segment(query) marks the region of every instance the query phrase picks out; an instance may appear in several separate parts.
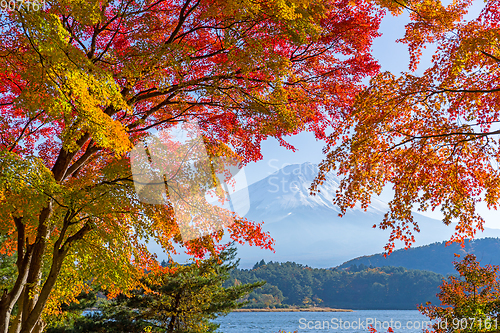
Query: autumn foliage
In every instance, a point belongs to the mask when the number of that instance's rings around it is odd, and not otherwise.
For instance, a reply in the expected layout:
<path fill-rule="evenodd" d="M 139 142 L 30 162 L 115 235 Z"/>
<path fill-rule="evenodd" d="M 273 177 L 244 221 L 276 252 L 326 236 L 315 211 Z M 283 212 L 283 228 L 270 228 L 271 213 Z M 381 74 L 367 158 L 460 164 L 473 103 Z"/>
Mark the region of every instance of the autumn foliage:
<path fill-rule="evenodd" d="M 499 79 L 500 52 L 498 48 L 500 9 L 498 1 L 485 1 L 484 7 L 475 18 L 464 18 L 474 1 L 470 0 L 451 1 L 446 7 L 439 1 L 385 1 L 378 1 L 396 14 L 408 11 L 411 21 L 406 27 L 406 35 L 399 41 L 408 45 L 411 59 L 408 72 L 397 75 L 387 72 L 375 76 L 366 90 L 359 95 L 344 122 L 331 136 L 326 159 L 321 165 L 322 174 L 315 185 L 320 184 L 326 172 L 334 170 L 343 177 L 335 202 L 342 208 L 342 213 L 357 203 L 366 208 L 373 195 L 379 195 L 385 187 L 392 187 L 394 195 L 384 219 L 378 226 L 392 231 L 386 250 L 391 251 L 397 239 L 409 246 L 415 241 L 414 234 L 420 230 L 411 210 L 442 210 L 444 224 L 456 223 L 453 240 L 461 241 L 465 238 L 472 238 L 478 230 L 483 230 L 484 219 L 476 212 L 477 203 L 484 202 L 491 209 L 497 209 L 500 196 L 500 175 L 498 165 L 500 161 L 498 130 L 500 100 Z M 423 74 L 417 75 L 412 71 L 416 69 L 423 49 L 431 44 L 436 47 L 430 68 L 423 68 Z"/>
<path fill-rule="evenodd" d="M 343 117 L 343 109 L 354 102 L 364 77 L 376 75 L 379 67 L 370 54 L 371 41 L 376 35 L 382 12 L 369 2 L 340 0 L 316 1 L 303 0 L 227 1 L 212 0 L 106 1 L 49 0 L 44 10 L 36 11 L 25 8 L 0 13 L 0 223 L 0 233 L 8 237 L 1 250 L 15 258 L 18 272 L 15 281 L 0 298 L 0 332 L 35 332 L 43 330 L 42 315 L 58 314 L 60 303 L 70 301 L 92 282 L 108 289 L 111 295 L 136 288 L 145 269 L 154 271 L 158 266 L 155 256 L 146 248 L 146 241 L 158 242 L 169 253 L 174 253 L 174 244 L 180 244 L 191 255 L 200 257 L 209 252 L 215 254 L 221 250 L 222 231 L 184 244 L 181 238 L 170 206 L 143 204 L 133 189 L 128 151 L 151 133 L 167 129 L 179 122 L 196 122 L 200 126 L 209 156 L 227 156 L 245 163 L 260 159 L 260 143 L 271 136 L 290 149 L 283 137 L 305 130 L 313 131 L 318 138 L 325 138 L 325 128 Z M 256 223 L 234 216 L 236 221 L 225 231 L 235 240 L 267 248 L 272 247 L 272 240 Z M 212 184 L 198 184 L 202 189 Z"/>
<path fill-rule="evenodd" d="M 293 150 L 284 137 L 306 130 L 327 141 L 326 156 L 313 191 L 331 169 L 343 177 L 335 202 L 345 212 L 359 202 L 364 208 L 387 185 L 392 185 L 395 195 L 379 228 L 392 230 L 387 248 L 389 252 L 398 238 L 410 246 L 418 229 L 411 210 L 442 209 L 446 225 L 457 221 L 455 241 L 474 235 L 485 222 L 476 212 L 476 204 L 484 200 L 490 208 L 497 208 L 500 197 L 499 144 L 498 68 L 500 61 L 498 25 L 500 9 L 498 2 L 489 0 L 476 18 L 464 20 L 473 0 L 457 0 L 444 7 L 439 0 L 394 1 L 390 0 L 289 0 L 240 1 L 204 0 L 143 0 L 91 1 L 57 0 L 37 11 L 27 6 L 0 12 L 0 232 L 3 240 L 1 251 L 16 261 L 17 277 L 0 297 L 0 332 L 40 332 L 44 325 L 42 315 L 58 314 L 61 303 L 70 301 L 92 282 L 108 289 L 111 296 L 137 287 L 145 270 L 159 270 L 155 255 L 149 252 L 146 242 L 157 242 L 170 254 L 178 244 L 193 257 L 219 253 L 224 247 L 221 241 L 224 232 L 236 241 L 271 249 L 273 239 L 256 223 L 232 214 L 233 223 L 228 228 L 188 242 L 182 240 L 171 205 L 153 205 L 142 202 L 134 190 L 130 164 L 130 149 L 150 135 L 186 122 L 199 124 L 209 157 L 227 157 L 244 163 L 261 159 L 260 142 L 275 137 L 282 145 Z M 410 49 L 410 71 L 399 75 L 379 72 L 379 66 L 369 52 L 385 8 L 396 15 L 408 11 L 411 21 L 402 40 Z M 430 66 L 420 76 L 411 72 L 417 67 L 423 48 L 432 42 L 437 48 Z M 195 184 L 201 190 L 209 189 L 213 184 L 208 181 Z M 373 77 L 368 88 L 360 84 L 365 77 Z"/>
<path fill-rule="evenodd" d="M 433 322 L 433 332 L 439 333 L 450 332 L 498 332 L 498 322 L 500 287 L 500 283 L 498 274 L 500 267 L 491 265 L 481 266 L 474 255 L 470 254 L 464 257 L 461 261 L 454 262 L 455 268 L 459 276 L 450 276 L 447 281 L 443 281 L 438 296 L 441 302 L 439 306 L 427 304 L 426 306 L 419 306 L 419 311 L 430 318 Z"/>

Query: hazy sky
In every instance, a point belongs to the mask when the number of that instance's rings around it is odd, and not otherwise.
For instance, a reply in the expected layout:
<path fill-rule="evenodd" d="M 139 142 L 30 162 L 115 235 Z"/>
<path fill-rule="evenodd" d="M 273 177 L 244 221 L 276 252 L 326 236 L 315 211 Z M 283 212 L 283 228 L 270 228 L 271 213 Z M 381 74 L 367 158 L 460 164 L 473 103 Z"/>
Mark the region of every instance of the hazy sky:
<path fill-rule="evenodd" d="M 280 168 L 289 164 L 308 162 L 319 163 L 323 158 L 322 148 L 325 147 L 323 143 L 315 140 L 313 133 L 302 133 L 287 140 L 299 150 L 295 153 L 279 146 L 278 142 L 273 139 L 265 141 L 262 148 L 263 160 L 256 163 L 252 163 L 245 167 L 245 171 L 249 184 L 266 177 Z M 383 19 L 381 27 L 382 36 L 376 39 L 373 48 L 374 57 L 378 59 L 383 71 L 390 71 L 395 74 L 408 70 L 409 56 L 407 46 L 400 43 L 395 43 L 395 40 L 403 37 L 405 32 L 404 27 L 408 19 L 408 15 L 404 14 L 398 17 L 393 17 L 389 14 Z M 480 205 L 479 210 L 487 223 L 487 227 L 500 229 L 500 222 L 497 211 L 489 211 L 485 205 Z M 419 74 L 429 65 L 434 48 L 431 46 L 425 50 L 419 67 L 415 73 Z M 468 17 L 476 17 L 484 4 L 482 1 L 475 1 L 473 6 Z M 441 219 L 441 212 L 428 212 L 423 214 L 433 218 Z M 390 199 L 390 192 L 388 189 L 381 199 Z"/>

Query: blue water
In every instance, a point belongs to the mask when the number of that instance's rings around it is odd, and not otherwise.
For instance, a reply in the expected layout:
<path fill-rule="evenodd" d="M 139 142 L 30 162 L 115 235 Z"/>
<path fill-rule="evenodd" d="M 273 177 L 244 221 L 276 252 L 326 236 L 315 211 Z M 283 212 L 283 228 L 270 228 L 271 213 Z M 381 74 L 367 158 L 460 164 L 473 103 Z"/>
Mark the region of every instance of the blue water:
<path fill-rule="evenodd" d="M 277 333 L 280 329 L 290 333 L 296 331 L 300 333 L 313 332 L 317 333 L 326 332 L 338 332 L 347 333 L 368 332 L 367 325 L 371 323 L 380 332 L 385 333 L 390 325 L 392 319 L 392 327 L 394 332 L 407 333 L 422 332 L 422 326 L 425 326 L 428 318 L 422 315 L 417 310 L 361 310 L 352 312 L 233 312 L 222 318 L 218 318 L 215 322 L 220 323 L 219 332 L 226 333 Z"/>

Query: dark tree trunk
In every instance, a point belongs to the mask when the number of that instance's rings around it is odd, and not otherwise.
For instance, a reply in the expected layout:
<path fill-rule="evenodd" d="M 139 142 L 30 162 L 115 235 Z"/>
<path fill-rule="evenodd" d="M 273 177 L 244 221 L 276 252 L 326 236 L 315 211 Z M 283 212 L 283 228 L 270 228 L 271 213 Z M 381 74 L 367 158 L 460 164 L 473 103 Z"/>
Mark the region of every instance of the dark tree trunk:
<path fill-rule="evenodd" d="M 18 260 L 17 258 L 18 276 L 11 292 L 5 291 L 0 300 L 0 333 L 30 333 L 41 332 L 45 325 L 40 319 L 42 311 L 55 284 L 61 269 L 63 261 L 72 243 L 84 237 L 90 229 L 90 225 L 85 225 L 75 234 L 64 241 L 65 234 L 69 221 L 65 221 L 60 236 L 54 245 L 52 263 L 49 275 L 40 292 L 36 292 L 41 283 L 43 259 L 47 251 L 47 241 L 51 233 L 48 222 L 53 210 L 52 203 L 49 199 L 46 207 L 42 209 L 38 217 L 37 235 L 34 244 L 29 244 L 25 238 L 25 229 L 21 217 L 13 217 L 18 234 L 17 246 Z M 62 148 L 52 169 L 55 181 L 62 182 L 68 176 L 67 171 L 76 152 L 69 152 Z M 10 318 L 13 308 L 18 302 L 19 312 L 9 332 Z M 77 141 L 77 145 L 81 148 L 90 137 L 87 132 Z M 84 163 L 88 156 L 84 157 L 79 166 Z"/>

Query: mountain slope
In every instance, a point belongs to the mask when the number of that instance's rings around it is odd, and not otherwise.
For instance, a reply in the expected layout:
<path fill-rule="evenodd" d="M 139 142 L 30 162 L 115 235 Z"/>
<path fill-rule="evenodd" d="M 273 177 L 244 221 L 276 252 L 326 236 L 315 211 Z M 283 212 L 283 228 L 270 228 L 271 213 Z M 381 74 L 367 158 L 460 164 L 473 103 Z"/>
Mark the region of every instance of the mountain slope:
<path fill-rule="evenodd" d="M 387 210 L 387 204 L 375 198 L 365 213 L 360 207 L 355 207 L 342 218 L 338 217 L 339 209 L 331 203 L 338 187 L 338 179 L 328 175 L 319 195 L 309 196 L 309 187 L 317 172 L 317 166 L 309 163 L 299 165 L 290 165 L 249 186 L 250 209 L 245 217 L 258 222 L 265 221 L 263 229 L 269 232 L 276 242 L 276 253 L 247 246 L 238 247 L 242 267 L 252 267 L 254 263 L 262 259 L 282 262 L 293 261 L 316 267 L 332 267 L 359 256 L 381 252 L 388 239 L 390 230 L 373 229 L 372 225 L 383 220 L 383 215 Z M 422 232 L 415 235 L 417 246 L 449 239 L 454 231 L 453 227 L 444 225 L 441 221 L 415 214 Z M 477 237 L 500 237 L 500 230 L 487 229 Z"/>
<path fill-rule="evenodd" d="M 482 265 L 491 264 L 496 265 L 500 265 L 500 239 L 496 238 L 484 238 L 465 242 L 463 249 L 457 242 L 446 247 L 444 242 L 439 242 L 424 246 L 403 250 L 405 249 L 394 251 L 390 256 L 384 257 L 382 253 L 369 256 L 363 256 L 348 261 L 339 266 L 339 268 L 346 268 L 355 265 L 361 265 L 378 267 L 389 266 L 401 266 L 410 269 L 426 270 L 438 273 L 444 275 L 456 273 L 452 263 L 456 259 L 454 255 L 455 253 L 463 256 L 469 253 L 475 254 Z"/>

